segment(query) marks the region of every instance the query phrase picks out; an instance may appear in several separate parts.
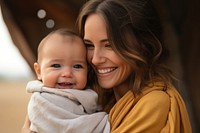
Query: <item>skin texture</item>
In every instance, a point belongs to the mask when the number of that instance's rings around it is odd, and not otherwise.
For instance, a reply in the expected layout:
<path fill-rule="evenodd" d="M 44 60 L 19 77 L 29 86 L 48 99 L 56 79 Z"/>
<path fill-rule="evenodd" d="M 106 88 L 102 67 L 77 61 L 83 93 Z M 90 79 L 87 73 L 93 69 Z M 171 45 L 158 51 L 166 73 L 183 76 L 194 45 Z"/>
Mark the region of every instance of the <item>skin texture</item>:
<path fill-rule="evenodd" d="M 45 86 L 50 87 L 64 89 L 84 89 L 86 85 L 87 79 L 87 69 L 86 54 L 86 50 L 82 41 L 80 38 L 73 36 L 67 36 L 61 35 L 57 33 L 55 33 L 46 39 L 42 47 L 40 50 L 38 62 L 34 64 L 34 68 L 38 78 L 38 80 L 41 80 Z"/>
<path fill-rule="evenodd" d="M 115 98 L 120 99 L 128 90 L 128 85 L 126 80 L 130 75 L 130 74 L 133 70 L 130 65 L 123 60 L 113 51 L 112 46 L 109 41 L 108 38 L 106 30 L 106 26 L 104 21 L 100 15 L 95 13 L 88 16 L 88 17 L 85 24 L 85 30 L 84 43 L 86 44 L 87 50 L 87 54 L 88 52 L 87 58 L 89 62 L 92 66 L 97 76 L 98 82 L 100 86 L 106 89 L 113 89 L 115 94 Z"/>

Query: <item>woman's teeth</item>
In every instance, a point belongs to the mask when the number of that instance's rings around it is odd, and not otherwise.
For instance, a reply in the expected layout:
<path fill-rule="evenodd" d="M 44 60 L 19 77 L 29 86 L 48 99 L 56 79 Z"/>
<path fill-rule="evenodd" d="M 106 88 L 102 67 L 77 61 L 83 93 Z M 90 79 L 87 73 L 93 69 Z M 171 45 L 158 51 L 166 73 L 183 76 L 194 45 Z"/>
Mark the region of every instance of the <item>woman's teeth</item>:
<path fill-rule="evenodd" d="M 108 73 L 116 69 L 114 68 L 109 68 L 105 69 L 98 69 L 98 73 L 103 74 Z"/>

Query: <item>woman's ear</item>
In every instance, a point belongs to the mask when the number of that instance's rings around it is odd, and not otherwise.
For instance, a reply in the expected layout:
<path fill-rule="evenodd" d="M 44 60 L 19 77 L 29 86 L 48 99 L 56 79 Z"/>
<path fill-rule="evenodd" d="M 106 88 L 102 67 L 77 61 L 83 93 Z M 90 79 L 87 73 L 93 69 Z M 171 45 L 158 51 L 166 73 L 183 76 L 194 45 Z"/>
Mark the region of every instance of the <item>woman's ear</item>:
<path fill-rule="evenodd" d="M 41 72 L 39 64 L 36 62 L 34 64 L 34 69 L 36 73 L 38 80 L 42 80 L 41 76 Z"/>

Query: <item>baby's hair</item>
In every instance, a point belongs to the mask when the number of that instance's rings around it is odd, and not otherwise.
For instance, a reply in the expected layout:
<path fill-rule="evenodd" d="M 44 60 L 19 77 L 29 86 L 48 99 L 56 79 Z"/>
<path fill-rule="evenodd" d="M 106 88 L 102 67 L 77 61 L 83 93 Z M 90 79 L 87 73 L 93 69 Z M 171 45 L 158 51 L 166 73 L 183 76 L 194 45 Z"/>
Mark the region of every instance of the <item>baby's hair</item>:
<path fill-rule="evenodd" d="M 79 34 L 78 34 L 75 32 L 69 29 L 65 28 L 61 28 L 56 30 L 55 30 L 51 32 L 46 36 L 48 36 L 52 34 L 57 33 L 62 35 L 75 36 L 80 37 Z"/>
<path fill-rule="evenodd" d="M 81 38 L 78 33 L 75 32 L 69 29 L 65 28 L 61 28 L 59 29 L 51 31 L 47 36 L 46 36 L 41 40 L 38 46 L 37 53 L 37 62 L 39 62 L 38 59 L 39 61 L 39 56 L 40 52 L 43 48 L 43 47 L 45 44 L 46 40 L 48 40 L 48 38 L 55 34 L 60 34 L 58 35 L 73 37 L 77 37 L 81 39 Z"/>

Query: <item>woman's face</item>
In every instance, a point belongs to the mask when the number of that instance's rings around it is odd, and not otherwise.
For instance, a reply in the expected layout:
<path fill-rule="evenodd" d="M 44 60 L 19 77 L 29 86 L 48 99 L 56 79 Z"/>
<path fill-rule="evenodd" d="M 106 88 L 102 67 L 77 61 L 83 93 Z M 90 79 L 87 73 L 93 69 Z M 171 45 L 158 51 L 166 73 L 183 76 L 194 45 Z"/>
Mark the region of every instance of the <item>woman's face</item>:
<path fill-rule="evenodd" d="M 85 25 L 84 42 L 87 48 L 87 58 L 89 62 L 92 66 L 96 73 L 100 86 L 106 89 L 114 88 L 114 90 L 122 90 L 118 88 L 121 88 L 124 90 L 128 89 L 128 86 L 127 79 L 132 71 L 131 67 L 114 52 L 110 43 L 109 42 L 106 30 L 106 25 L 104 19 L 98 14 L 92 14 L 87 17 L 87 19 Z"/>

